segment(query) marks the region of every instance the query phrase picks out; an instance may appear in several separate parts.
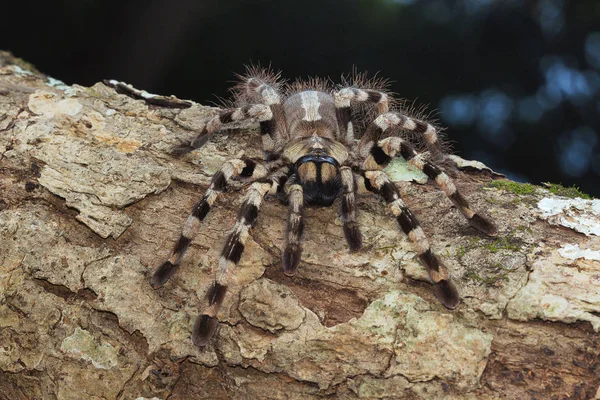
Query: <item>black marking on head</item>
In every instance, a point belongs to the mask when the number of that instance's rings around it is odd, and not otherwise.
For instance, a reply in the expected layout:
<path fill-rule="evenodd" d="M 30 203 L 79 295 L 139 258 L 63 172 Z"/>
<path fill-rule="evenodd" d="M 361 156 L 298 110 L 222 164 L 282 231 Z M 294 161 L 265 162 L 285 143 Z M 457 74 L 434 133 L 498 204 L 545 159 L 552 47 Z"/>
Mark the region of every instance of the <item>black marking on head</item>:
<path fill-rule="evenodd" d="M 435 180 L 436 177 L 442 173 L 442 172 L 438 167 L 433 164 L 429 162 L 425 162 L 424 164 L 423 171 L 428 177 Z"/>
<path fill-rule="evenodd" d="M 419 226 L 418 222 L 412 213 L 405 207 L 401 207 L 401 214 L 396 218 L 401 227 L 404 233 L 408 235 L 411 231 Z"/>
<path fill-rule="evenodd" d="M 423 133 L 427 131 L 428 123 L 418 120 L 413 120 L 415 123 L 416 124 L 415 131 L 419 133 Z"/>
<path fill-rule="evenodd" d="M 400 196 L 396 187 L 392 182 L 388 181 L 386 181 L 381 188 L 380 193 L 384 198 L 386 202 L 386 203 L 390 203 L 397 199 Z"/>
<path fill-rule="evenodd" d="M 385 152 L 378 144 L 376 144 L 372 146 L 371 150 L 371 154 L 376 163 L 381 166 L 388 164 L 391 160 L 391 157 L 387 154 Z"/>
<path fill-rule="evenodd" d="M 460 301 L 460 297 L 456 288 L 454 284 L 449 280 L 442 280 L 439 282 L 434 284 L 433 287 L 434 294 L 439 301 L 448 309 L 455 309 L 459 305 Z"/>
<path fill-rule="evenodd" d="M 321 182 L 320 177 L 320 169 L 317 177 L 317 181 L 309 181 L 301 183 L 303 188 L 305 201 L 307 205 L 322 206 L 328 207 L 332 205 L 334 201 L 338 196 L 342 186 L 338 175 L 333 179 L 327 182 Z"/>
<path fill-rule="evenodd" d="M 221 191 L 222 191 L 226 188 L 227 182 L 226 178 L 224 174 L 220 169 L 213 177 L 212 179 L 211 186 L 214 190 Z"/>
<path fill-rule="evenodd" d="M 245 247 L 243 243 L 241 242 L 239 234 L 234 232 L 229 235 L 225 247 L 223 250 L 222 256 L 227 260 L 232 262 L 235 264 L 239 263 L 240 259 Z"/>
<path fill-rule="evenodd" d="M 425 265 L 428 270 L 439 271 L 439 262 L 436 256 L 432 253 L 430 249 L 428 249 L 428 250 L 421 254 L 419 254 L 419 258 L 424 265 Z"/>
<path fill-rule="evenodd" d="M 151 279 L 151 286 L 155 289 L 157 289 L 164 285 L 173 275 L 178 269 L 178 265 L 175 265 L 168 261 L 166 261 L 155 271 Z"/>
<path fill-rule="evenodd" d="M 225 295 L 227 291 L 227 286 L 222 285 L 218 283 L 215 283 L 209 290 L 207 294 L 207 297 L 209 302 L 209 306 L 211 306 L 216 303 L 219 305 L 222 304 Z"/>
<path fill-rule="evenodd" d="M 197 218 L 201 221 L 204 219 L 210 210 L 210 206 L 207 201 L 205 197 L 202 200 L 195 205 L 192 211 L 192 215 Z"/>
<path fill-rule="evenodd" d="M 218 321 L 215 317 L 211 317 L 207 315 L 199 315 L 196 320 L 192 332 L 192 341 L 196 346 L 200 347 L 204 347 L 208 342 L 215 332 L 218 325 Z"/>
<path fill-rule="evenodd" d="M 224 112 L 219 115 L 219 119 L 221 123 L 225 124 L 233 121 L 232 116 L 234 112 L 234 110 L 230 110 Z"/>
<path fill-rule="evenodd" d="M 238 214 L 238 220 L 242 218 L 243 217 L 248 225 L 252 226 L 255 222 L 257 218 L 259 210 L 257 206 L 253 204 L 249 203 L 244 203 L 240 210 Z"/>
<path fill-rule="evenodd" d="M 242 177 L 249 177 L 253 175 L 254 171 L 255 168 L 257 164 L 254 160 L 248 159 L 246 160 L 245 161 L 245 166 L 241 172 L 240 175 Z"/>
<path fill-rule="evenodd" d="M 381 100 L 382 97 L 382 93 L 377 91 L 373 91 L 369 90 L 368 92 L 367 90 L 368 96 L 368 100 L 372 102 L 377 103 Z"/>
<path fill-rule="evenodd" d="M 296 162 L 295 165 L 296 172 L 299 167 L 303 164 L 307 162 L 313 162 L 317 165 L 322 163 L 326 163 L 334 165 L 336 169 L 340 167 L 336 159 L 330 156 L 321 154 L 317 155 L 318 154 L 309 154 L 299 158 Z"/>

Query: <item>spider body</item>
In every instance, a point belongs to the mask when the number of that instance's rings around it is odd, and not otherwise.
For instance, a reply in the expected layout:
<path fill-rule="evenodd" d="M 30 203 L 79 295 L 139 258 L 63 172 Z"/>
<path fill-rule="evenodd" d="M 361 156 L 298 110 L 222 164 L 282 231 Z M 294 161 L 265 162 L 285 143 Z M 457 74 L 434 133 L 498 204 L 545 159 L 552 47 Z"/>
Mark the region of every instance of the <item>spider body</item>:
<path fill-rule="evenodd" d="M 428 122 L 408 116 L 403 109 L 390 109 L 390 99 L 380 84 L 359 79 L 347 86 L 334 90 L 318 80 L 284 86 L 277 75 L 264 70 L 250 69 L 234 90 L 235 98 L 234 107 L 220 111 L 219 115 L 209 120 L 200 136 L 187 149 L 200 147 L 226 123 L 255 117 L 260 123 L 264 160 L 234 159 L 227 161 L 213 177 L 210 185 L 203 197 L 194 207 L 170 256 L 154 273 L 151 282 L 155 288 L 162 286 L 176 271 L 187 248 L 199 230 L 202 222 L 219 196 L 234 178 L 249 182 L 249 186 L 235 224 L 225 241 L 217 269 L 215 282 L 208 294 L 208 304 L 193 326 L 192 341 L 198 346 L 205 346 L 218 325 L 216 315 L 231 283 L 249 236 L 250 229 L 256 222 L 263 199 L 270 194 L 287 200 L 288 212 L 286 244 L 282 254 L 282 266 L 286 275 L 295 275 L 301 259 L 305 206 L 332 206 L 338 198 L 344 234 L 350 251 L 359 251 L 362 245 L 356 200 L 359 181 L 363 181 L 366 189 L 383 197 L 402 230 L 408 237 L 432 281 L 434 293 L 443 305 L 452 310 L 459 305 L 460 297 L 444 264 L 431 250 L 426 236 L 416 218 L 403 202 L 396 186 L 383 170 L 394 157 L 402 157 L 427 174 L 474 227 L 493 237 L 497 232 L 495 225 L 472 209 L 447 175 L 431 160 L 443 157 L 438 138 L 438 130 Z M 428 151 L 420 154 L 404 136 L 410 131 L 424 142 Z M 360 106 L 373 109 L 376 115 L 372 117 L 355 112 Z"/>

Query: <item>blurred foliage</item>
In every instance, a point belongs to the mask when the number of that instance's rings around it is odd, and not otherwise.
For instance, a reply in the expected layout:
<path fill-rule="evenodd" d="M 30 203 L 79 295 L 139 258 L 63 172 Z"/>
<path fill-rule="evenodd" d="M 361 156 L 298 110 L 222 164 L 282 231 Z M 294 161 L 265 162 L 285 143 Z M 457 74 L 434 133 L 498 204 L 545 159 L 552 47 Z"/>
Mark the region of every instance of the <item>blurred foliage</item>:
<path fill-rule="evenodd" d="M 456 152 L 466 158 L 476 158 L 513 179 L 535 183 L 558 180 L 600 197 L 600 137 L 600 0 L 356 0 L 254 1 L 200 2 L 195 0 L 97 1 L 66 0 L 60 3 L 48 2 L 31 7 L 24 2 L 9 5 L 23 10 L 3 10 L 5 14 L 27 15 L 27 21 L 15 18 L 0 25 L 0 46 L 35 64 L 39 69 L 66 82 L 90 85 L 107 77 L 123 80 L 152 92 L 176 95 L 205 103 L 226 96 L 235 72 L 242 72 L 244 63 L 261 61 L 283 71 L 286 77 L 329 76 L 335 79 L 355 67 L 377 73 L 394 81 L 392 90 L 417 105 L 426 104 L 444 126 Z"/>

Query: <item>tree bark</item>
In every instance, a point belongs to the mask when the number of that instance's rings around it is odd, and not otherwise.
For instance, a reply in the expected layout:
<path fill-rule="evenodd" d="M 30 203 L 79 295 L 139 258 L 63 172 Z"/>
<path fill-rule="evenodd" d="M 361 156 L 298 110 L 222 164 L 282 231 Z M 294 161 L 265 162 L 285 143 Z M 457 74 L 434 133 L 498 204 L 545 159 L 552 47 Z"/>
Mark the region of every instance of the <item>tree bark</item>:
<path fill-rule="evenodd" d="M 348 253 L 336 207 L 307 210 L 304 252 L 298 275 L 289 279 L 279 269 L 288 208 L 273 200 L 265 202 L 242 260 L 237 279 L 218 315 L 221 327 L 204 350 L 193 346 L 189 337 L 193 321 L 205 304 L 205 295 L 212 282 L 224 238 L 234 221 L 244 192 L 242 184 L 220 197 L 176 274 L 163 288 L 154 291 L 147 281 L 154 269 L 167 258 L 193 205 L 208 185 L 210 177 L 226 159 L 241 155 L 261 157 L 256 124 L 233 125 L 199 150 L 178 158 L 169 155 L 173 147 L 196 136 L 215 109 L 195 104 L 185 109 L 164 108 L 128 97 L 101 83 L 91 87 L 69 86 L 44 75 L 9 53 L 0 52 L 0 398 L 13 399 L 174 399 L 321 398 L 493 399 L 497 398 L 570 399 L 600 398 L 600 200 L 560 198 L 541 188 L 522 194 L 492 187 L 493 173 L 475 168 L 458 174 L 456 183 L 475 208 L 492 217 L 501 229 L 498 238 L 487 238 L 474 230 L 434 185 L 398 182 L 407 204 L 418 217 L 435 250 L 448 266 L 461 294 L 463 303 L 454 311 L 445 310 L 434 298 L 428 279 L 411 246 L 379 198 L 368 194 L 360 198 L 360 223 L 366 245 L 359 253 Z"/>

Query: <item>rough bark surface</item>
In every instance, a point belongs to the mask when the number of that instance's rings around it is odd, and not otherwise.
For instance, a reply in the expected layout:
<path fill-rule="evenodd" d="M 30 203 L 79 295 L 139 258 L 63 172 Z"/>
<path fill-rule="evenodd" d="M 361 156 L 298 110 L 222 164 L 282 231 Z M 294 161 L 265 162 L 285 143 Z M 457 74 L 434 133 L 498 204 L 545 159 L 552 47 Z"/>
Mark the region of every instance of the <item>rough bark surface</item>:
<path fill-rule="evenodd" d="M 600 201 L 559 198 L 542 189 L 523 195 L 488 187 L 491 175 L 483 170 L 459 174 L 456 183 L 476 208 L 490 215 L 499 225 L 500 237 L 491 240 L 473 230 L 440 191 L 429 184 L 399 182 L 401 192 L 431 238 L 433 249 L 445 260 L 464 300 L 456 311 L 445 310 L 433 297 L 426 273 L 379 197 L 362 196 L 360 222 L 366 247 L 356 255 L 348 252 L 336 208 L 308 209 L 305 249 L 298 276 L 289 279 L 280 271 L 280 262 L 287 208 L 275 201 L 266 201 L 242 261 L 238 279 L 219 314 L 220 328 L 205 350 L 193 347 L 189 335 L 215 271 L 220 250 L 241 202 L 243 186 L 224 194 L 208 217 L 173 280 L 157 291 L 148 284 L 149 275 L 168 255 L 194 202 L 207 186 L 211 175 L 226 159 L 243 154 L 260 157 L 257 125 L 233 126 L 203 148 L 178 159 L 170 155 L 171 147 L 194 137 L 215 109 L 198 105 L 182 110 L 160 108 L 125 96 L 100 83 L 92 87 L 68 86 L 44 75 L 8 53 L 0 52 L 0 399 L 233 399 L 392 398 L 423 399 L 585 399 L 600 398 Z"/>

